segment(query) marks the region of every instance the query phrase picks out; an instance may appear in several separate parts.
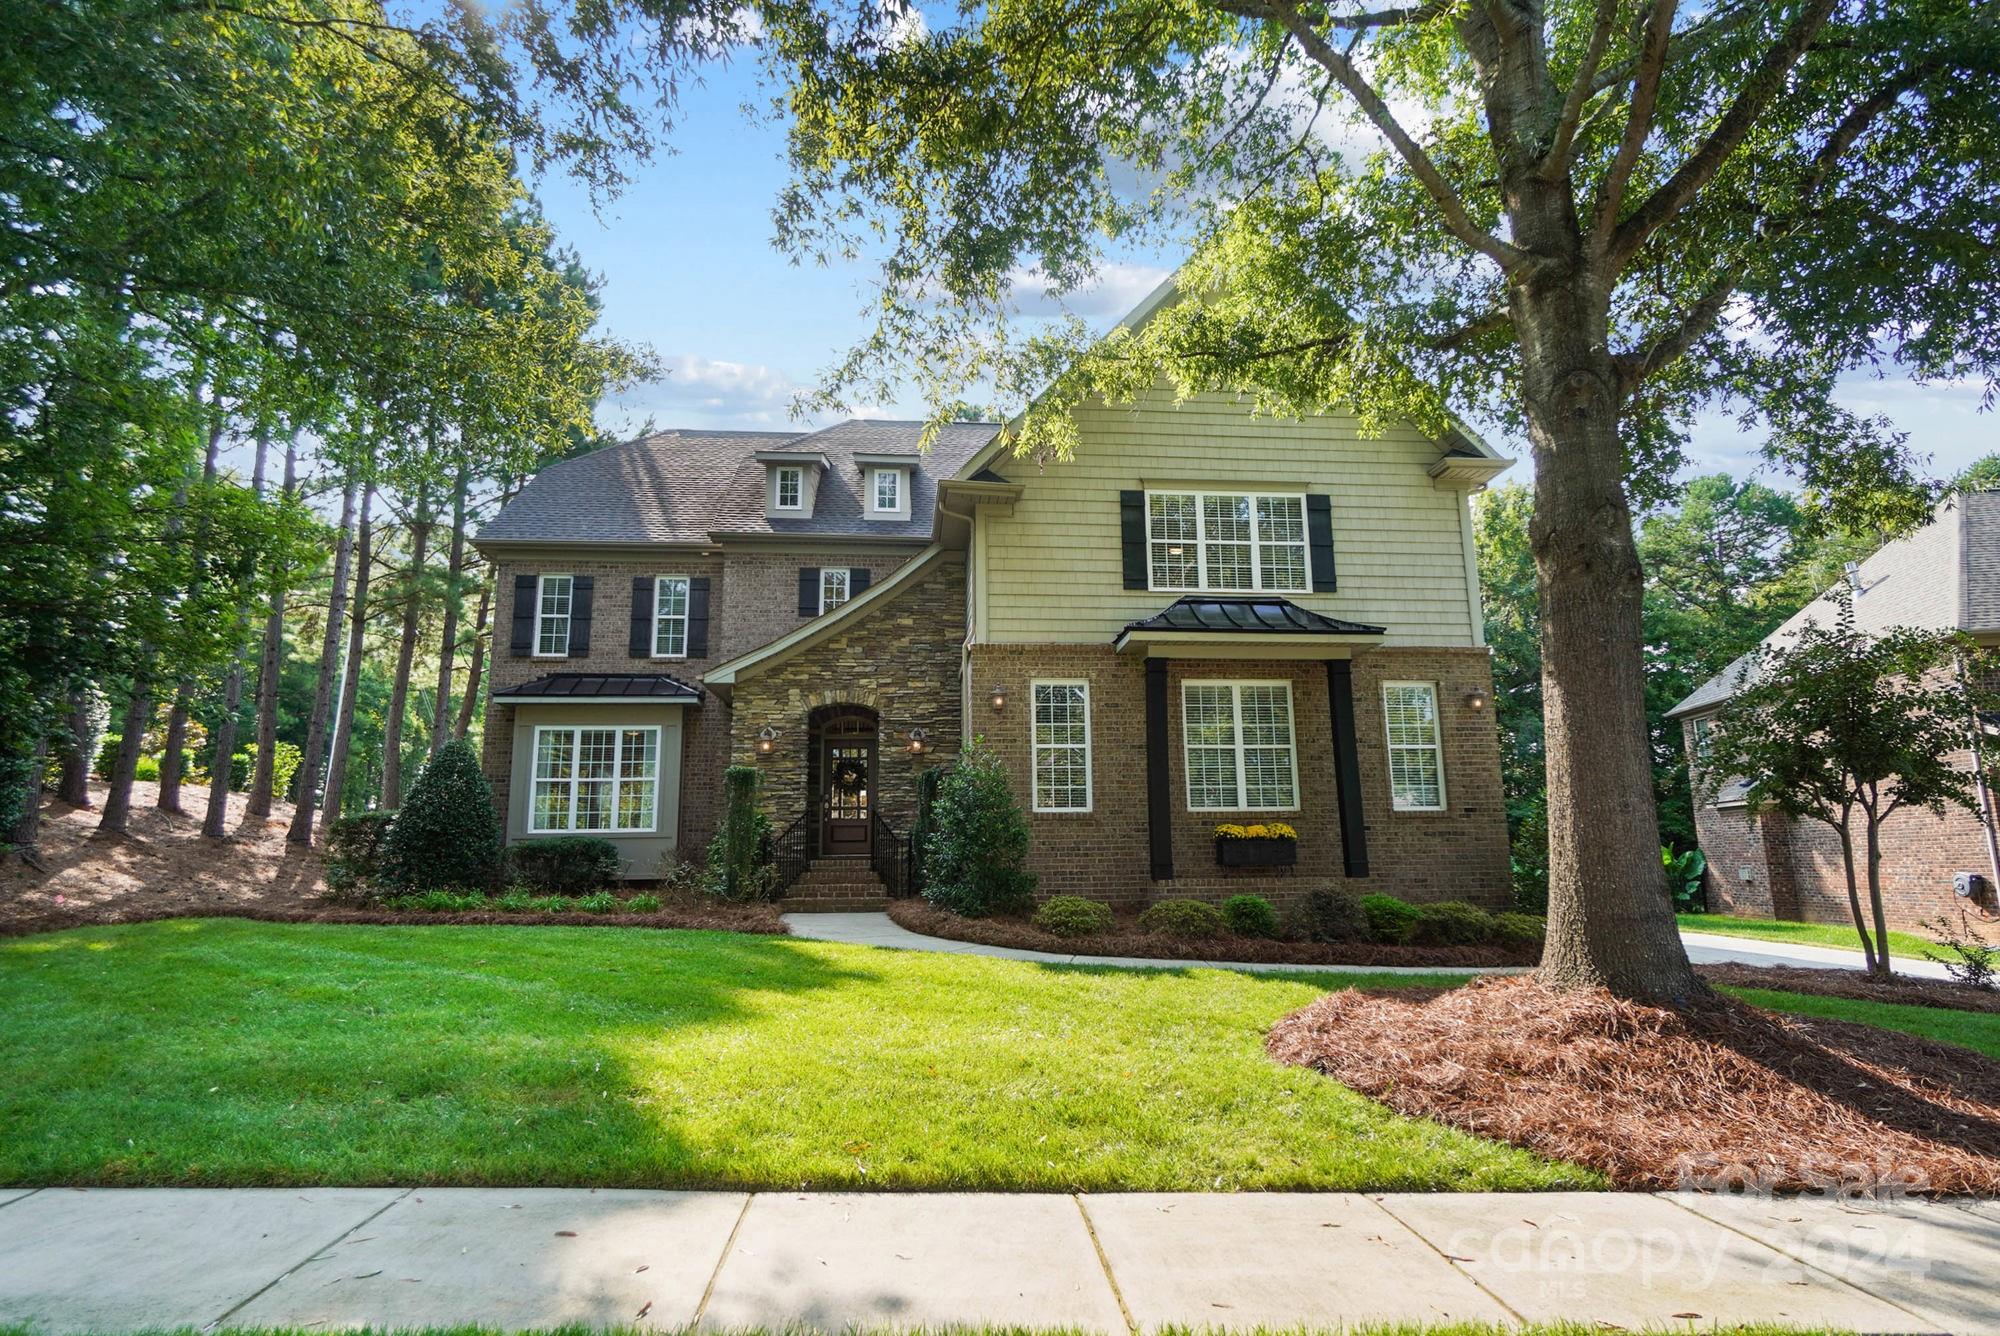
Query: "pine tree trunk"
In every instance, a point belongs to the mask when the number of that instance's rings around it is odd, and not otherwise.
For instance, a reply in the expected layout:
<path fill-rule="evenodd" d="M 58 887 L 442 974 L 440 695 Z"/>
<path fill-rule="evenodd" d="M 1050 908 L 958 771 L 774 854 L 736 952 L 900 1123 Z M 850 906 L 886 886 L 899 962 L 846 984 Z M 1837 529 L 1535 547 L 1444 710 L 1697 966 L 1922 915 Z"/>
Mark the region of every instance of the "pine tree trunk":
<path fill-rule="evenodd" d="M 306 744 L 297 776 L 297 795 L 294 815 L 286 837 L 293 844 L 310 845 L 312 841 L 319 783 L 344 622 L 346 588 L 353 547 L 356 489 L 355 475 L 350 470 L 343 492 L 328 611 Z"/>
<path fill-rule="evenodd" d="M 59 800 L 78 808 L 87 808 L 92 805 L 89 782 L 97 742 L 92 695 L 88 688 L 77 688 L 70 693 L 70 709 L 67 719 L 67 738 L 60 754 L 61 768 L 57 793 Z"/>
<path fill-rule="evenodd" d="M 451 702 L 461 598 L 460 582 L 464 565 L 466 496 L 469 482 L 467 470 L 461 466 L 455 479 L 446 588 L 437 683 L 428 755 L 434 757 L 446 741 Z"/>
<path fill-rule="evenodd" d="M 486 635 L 493 585 L 493 573 L 489 562 L 487 574 L 482 584 L 475 620 L 466 690 L 453 727 L 453 737 L 459 739 L 466 737 L 479 700 L 486 648 Z"/>
<path fill-rule="evenodd" d="M 209 794 L 201 832 L 205 838 L 226 838 L 231 769 L 249 651 L 248 633 L 252 610 L 252 601 L 247 588 L 239 606 L 236 631 L 238 647 L 225 682 L 222 716 L 212 739 Z M 268 440 L 261 432 L 257 438 L 252 484 L 252 496 L 261 506 L 265 495 L 268 449 Z"/>
<path fill-rule="evenodd" d="M 1530 532 L 1540 586 L 1549 832 L 1549 919 L 1540 979 L 1558 987 L 1603 987 L 1627 999 L 1680 1006 L 1704 994 L 1679 937 L 1662 865 L 1643 689 L 1641 614 L 1643 581 L 1624 484 L 1625 454 L 1619 436 L 1619 383 L 1607 352 L 1608 296 L 1577 279 L 1544 292 L 1518 288 L 1511 294 L 1521 335 L 1524 397 L 1536 466 L 1535 506 Z"/>
<path fill-rule="evenodd" d="M 15 855 L 39 871 L 42 867 L 38 845 L 46 768 L 50 744 L 48 735 L 40 736 L 30 756 L 30 766 L 24 787 L 22 807 L 9 837 Z"/>
<path fill-rule="evenodd" d="M 133 683 L 121 721 L 121 738 L 107 782 L 107 791 L 98 826 L 101 831 L 122 834 L 128 831 L 132 787 L 145 733 L 152 720 L 153 704 L 150 686 L 151 652 L 142 652 L 142 665 Z"/>
<path fill-rule="evenodd" d="M 412 555 L 405 585 L 398 657 L 384 732 L 383 759 L 382 805 L 385 810 L 396 810 L 401 804 L 401 739 L 419 623 L 421 583 L 431 527 L 426 498 L 420 495 L 416 517 L 412 525 Z"/>
<path fill-rule="evenodd" d="M 180 797 L 184 771 L 184 755 L 195 686 L 193 677 L 184 675 L 179 680 L 166 731 L 155 805 L 158 809 L 184 815 Z M 204 486 L 212 484 L 216 475 L 220 443 L 225 423 L 210 393 L 211 420 L 201 477 Z M 197 593 L 201 583 L 202 554 L 207 536 L 205 522 L 194 533 L 189 593 Z"/>
<path fill-rule="evenodd" d="M 352 742 L 359 679 L 364 658 L 367 606 L 373 556 L 372 533 L 372 507 L 375 488 L 372 480 L 364 488 L 361 505 L 346 660 L 327 776 L 324 823 L 329 827 L 342 816 L 342 799 Z"/>
<path fill-rule="evenodd" d="M 282 666 L 283 627 L 286 599 L 285 572 L 279 572 L 271 591 L 260 655 L 257 697 L 256 751 L 245 806 L 246 815 L 262 818 L 270 816 L 273 799 L 273 767 L 276 742 L 278 696 Z M 282 495 L 289 500 L 297 493 L 296 440 L 287 440 L 282 488 Z"/>

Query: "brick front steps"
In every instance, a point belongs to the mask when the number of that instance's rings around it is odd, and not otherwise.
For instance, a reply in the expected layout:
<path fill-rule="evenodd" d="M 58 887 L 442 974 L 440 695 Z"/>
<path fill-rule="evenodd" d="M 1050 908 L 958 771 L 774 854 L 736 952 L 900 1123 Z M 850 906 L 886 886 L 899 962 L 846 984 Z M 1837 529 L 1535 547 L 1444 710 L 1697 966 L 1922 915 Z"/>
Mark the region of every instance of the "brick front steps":
<path fill-rule="evenodd" d="M 863 856 L 815 858 L 807 871 L 790 889 L 779 908 L 786 912 L 849 912 L 886 910 L 889 900 L 886 889 Z"/>

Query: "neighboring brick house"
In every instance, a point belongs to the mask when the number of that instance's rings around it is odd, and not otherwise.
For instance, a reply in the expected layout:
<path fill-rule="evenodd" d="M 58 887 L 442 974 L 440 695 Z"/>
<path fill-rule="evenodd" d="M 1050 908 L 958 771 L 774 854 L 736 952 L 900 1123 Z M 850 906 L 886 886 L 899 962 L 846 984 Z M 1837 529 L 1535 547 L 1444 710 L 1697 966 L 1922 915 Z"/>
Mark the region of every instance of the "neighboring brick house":
<path fill-rule="evenodd" d="M 1275 420 L 1230 395 L 1177 399 L 1163 388 L 1131 404 L 1081 407 L 1075 458 L 1039 464 L 1012 456 L 993 425 L 949 424 L 925 449 L 920 424 L 854 421 L 812 433 L 663 432 L 545 469 L 478 537 L 499 571 L 499 636 L 486 721 L 486 758 L 512 842 L 570 829 L 602 833 L 624 847 L 627 876 L 655 876 L 671 858 L 699 859 L 716 824 L 724 768 L 755 764 L 792 897 L 834 905 L 880 896 L 871 867 L 896 888 L 922 770 L 949 764 L 969 736 L 986 739 L 1013 771 L 1043 895 L 1071 891 L 1118 902 L 1256 892 L 1281 901 L 1325 885 L 1503 906 L 1508 900 L 1507 839 L 1468 497 L 1509 464 L 1467 434 L 1440 443 L 1410 428 L 1365 438 L 1349 414 Z M 1296 867 L 1219 867 L 1214 826 L 1266 819 L 1298 828 Z"/>
<path fill-rule="evenodd" d="M 1858 630 L 1877 633 L 1896 627 L 1963 630 L 1985 643 L 2000 644 L 2000 492 L 1972 492 L 1946 498 L 1923 528 L 1884 547 L 1845 576 Z M 1711 910 L 1737 915 L 1817 922 L 1850 922 L 1842 853 L 1837 833 L 1823 823 L 1748 810 L 1745 783 L 1731 780 L 1695 812 L 1697 835 L 1708 865 L 1706 886 Z M 1898 811 L 1883 825 L 1883 899 L 1890 926 L 1909 929 L 1952 910 L 1963 887 L 1976 918 L 1994 913 L 1993 887 L 2000 882 L 2000 850 L 1995 844 L 1990 793 L 1977 782 L 1981 812 L 1950 807 L 1942 818 L 1921 810 Z M 1754 661 L 1746 654 L 1667 712 L 1683 726 L 1686 752 L 1696 768 L 1715 716 L 1743 685 Z M 1839 611 L 1831 589 L 1767 637 L 1764 645 L 1781 644 L 1809 623 L 1832 627 Z M 1952 758 L 1958 769 L 1975 770 L 1970 727 L 1966 749 Z"/>

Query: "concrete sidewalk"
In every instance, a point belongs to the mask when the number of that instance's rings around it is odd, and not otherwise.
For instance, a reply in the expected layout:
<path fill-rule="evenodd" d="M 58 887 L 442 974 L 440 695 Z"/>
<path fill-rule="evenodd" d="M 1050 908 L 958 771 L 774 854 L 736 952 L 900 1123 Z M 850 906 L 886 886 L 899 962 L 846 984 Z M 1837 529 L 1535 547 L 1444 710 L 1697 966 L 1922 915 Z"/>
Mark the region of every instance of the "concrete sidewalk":
<path fill-rule="evenodd" d="M 287 1325 L 331 1329 L 479 1323 L 504 1329 L 576 1324 L 712 1329 L 991 1325 L 1117 1332 L 1165 1327 L 1325 1327 L 1366 1322 L 1582 1320 L 1628 1328 L 1762 1322 L 1886 1331 L 2000 1332 L 2000 1206 L 1623 1194 L 1259 1194 L 1077 1195 L 706 1193 L 571 1189 L 0 1190 L 0 1322 L 55 1332 Z"/>

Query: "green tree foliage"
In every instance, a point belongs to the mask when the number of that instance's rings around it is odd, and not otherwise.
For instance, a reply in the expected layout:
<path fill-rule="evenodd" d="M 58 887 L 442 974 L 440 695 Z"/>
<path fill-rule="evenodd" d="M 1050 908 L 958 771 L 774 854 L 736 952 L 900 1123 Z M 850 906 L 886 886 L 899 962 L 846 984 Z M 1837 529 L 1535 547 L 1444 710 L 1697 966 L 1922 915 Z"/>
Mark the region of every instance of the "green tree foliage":
<path fill-rule="evenodd" d="M 944 774 L 932 805 L 930 832 L 923 846 L 922 895 L 938 908 L 973 917 L 1026 912 L 1032 908 L 1036 877 L 1027 868 L 1028 830 L 1007 772 L 994 749 L 976 738 Z"/>
<path fill-rule="evenodd" d="M 1898 628 L 1876 637 L 1855 629 L 1851 599 L 1842 596 L 1832 626 L 1809 622 L 1782 644 L 1757 652 L 1745 667 L 1744 685 L 1715 718 L 1707 751 L 1697 768 L 1697 783 L 1706 797 L 1734 780 L 1747 781 L 1746 798 L 1752 811 L 1768 808 L 1830 825 L 1840 838 L 1851 915 L 1871 972 L 1890 973 L 1880 867 L 1881 824 L 1901 809 L 1921 809 L 1941 816 L 1949 805 L 1977 811 L 1975 774 L 1960 758 L 1977 754 L 1977 719 L 2000 703 L 1988 685 L 2000 669 L 2000 659 L 1962 633 Z"/>
<path fill-rule="evenodd" d="M 494 882 L 501 864 L 500 828 L 492 791 L 470 743 L 454 739 L 433 756 L 414 781 L 388 832 L 382 858 L 382 873 L 390 884 L 413 889 L 444 888 L 484 889 Z"/>

